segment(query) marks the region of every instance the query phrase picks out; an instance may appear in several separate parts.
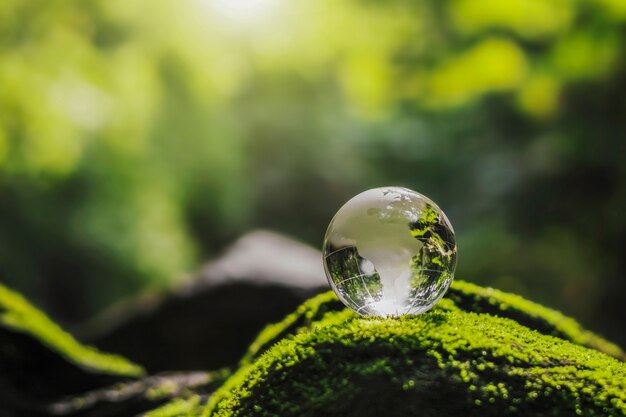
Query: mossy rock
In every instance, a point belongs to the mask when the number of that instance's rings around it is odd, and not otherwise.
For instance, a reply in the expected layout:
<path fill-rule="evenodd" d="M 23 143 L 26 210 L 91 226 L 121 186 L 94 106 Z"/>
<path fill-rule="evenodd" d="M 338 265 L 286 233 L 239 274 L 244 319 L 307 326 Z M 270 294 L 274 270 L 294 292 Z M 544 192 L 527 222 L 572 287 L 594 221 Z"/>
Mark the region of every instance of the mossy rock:
<path fill-rule="evenodd" d="M 212 371 L 171 372 L 147 376 L 141 366 L 137 365 L 118 355 L 108 354 L 80 343 L 17 293 L 0 284 L 0 416 L 18 417 L 25 416 L 31 417 L 62 416 L 83 417 L 134 416 L 175 399 L 175 403 L 165 407 L 165 411 L 174 409 L 175 404 L 193 404 L 206 397 L 221 385 L 231 371 L 225 370 Z"/>
<path fill-rule="evenodd" d="M 575 320 L 561 313 L 525 299 L 517 295 L 457 280 L 453 282 L 444 298 L 436 308 L 449 309 L 488 314 L 513 320 L 520 324 L 544 334 L 554 336 L 581 345 L 595 349 L 622 360 L 626 359 L 626 355 L 621 348 L 598 335 L 585 329 Z M 344 310 L 344 306 L 331 290 L 305 302 L 294 312 L 278 323 L 267 326 L 251 345 L 241 364 L 248 363 L 279 340 L 300 331 L 306 331 L 324 316 L 327 312 Z"/>
<path fill-rule="evenodd" d="M 589 347 L 601 349 L 616 356 L 624 355 L 619 348 L 583 329 L 574 321 L 560 314 L 515 296 L 458 281 L 436 308 L 420 316 L 393 319 L 365 318 L 342 308 L 332 293 L 322 294 L 307 302 L 282 322 L 268 327 L 252 345 L 240 368 L 211 398 L 207 406 L 198 406 L 185 415 L 232 416 L 442 416 L 454 415 L 479 416 L 530 415 L 537 416 L 626 415 L 626 363 Z"/>
<path fill-rule="evenodd" d="M 598 335 L 585 329 L 575 320 L 557 311 L 527 300 L 520 296 L 490 288 L 481 287 L 477 285 L 462 281 L 454 281 L 445 297 L 453 301 L 458 308 L 462 310 L 488 314 L 511 319 L 540 333 L 557 337 L 585 346 L 595 349 L 622 360 L 626 359 L 626 354 L 621 348 Z"/>
<path fill-rule="evenodd" d="M 177 373 L 146 377 L 142 368 L 119 356 L 104 353 L 80 343 L 16 293 L 0 285 L 0 415 L 133 416 L 151 409 L 146 415 L 153 417 L 196 416 L 366 416 L 527 415 L 626 415 L 626 365 L 618 359 L 625 355 L 618 347 L 588 331 L 569 318 L 517 296 L 456 281 L 442 301 L 431 311 L 419 316 L 394 319 L 364 318 L 344 308 L 331 291 L 311 298 L 277 324 L 270 325 L 257 337 L 233 375 L 230 371 Z"/>
<path fill-rule="evenodd" d="M 0 284 L 0 403 L 16 408 L 30 408 L 33 414 L 49 401 L 63 396 L 86 391 L 122 381 L 132 380 L 144 374 L 143 368 L 119 356 L 103 353 L 94 348 L 81 344 L 20 295 Z"/>

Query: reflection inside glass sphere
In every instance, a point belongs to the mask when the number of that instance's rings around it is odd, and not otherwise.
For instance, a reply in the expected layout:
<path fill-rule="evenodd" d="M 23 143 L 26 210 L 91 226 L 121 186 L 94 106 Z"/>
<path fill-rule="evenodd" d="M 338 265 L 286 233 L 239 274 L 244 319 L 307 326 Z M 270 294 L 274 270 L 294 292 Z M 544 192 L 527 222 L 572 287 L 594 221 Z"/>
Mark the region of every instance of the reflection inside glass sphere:
<path fill-rule="evenodd" d="M 427 197 L 408 189 L 399 187 L 384 187 L 369 190 L 359 194 L 342 206 L 329 225 L 324 241 L 323 250 L 324 266 L 330 285 L 345 305 L 362 315 L 391 316 L 422 313 L 429 309 L 442 297 L 452 281 L 456 264 L 457 251 L 453 229 L 449 221 L 441 209 Z"/>

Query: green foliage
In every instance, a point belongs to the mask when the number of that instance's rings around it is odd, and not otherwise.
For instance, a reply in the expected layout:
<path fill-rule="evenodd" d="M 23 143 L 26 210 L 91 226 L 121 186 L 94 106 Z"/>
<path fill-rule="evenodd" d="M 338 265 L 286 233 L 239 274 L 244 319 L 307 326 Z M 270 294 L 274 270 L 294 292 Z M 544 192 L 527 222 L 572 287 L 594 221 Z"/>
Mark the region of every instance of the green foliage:
<path fill-rule="evenodd" d="M 626 228 L 622 209 L 626 202 L 623 142 L 626 7 L 623 0 L 390 0 L 382 2 L 347 0 L 263 1 L 268 9 L 249 12 L 243 0 L 181 0 L 170 6 L 147 1 L 5 0 L 0 9 L 0 272 L 10 284 L 32 295 L 66 319 L 80 318 L 146 286 L 163 287 L 252 226 L 270 227 L 316 244 L 336 208 L 359 190 L 385 184 L 404 185 L 429 195 L 442 206 L 454 224 L 462 254 L 460 275 L 481 277 L 481 284 L 496 285 L 561 309 L 618 338 L 626 333 L 612 318 L 623 312 L 626 264 L 620 251 Z"/>
<path fill-rule="evenodd" d="M 144 371 L 140 366 L 130 362 L 121 356 L 102 353 L 92 347 L 82 345 L 69 334 L 65 332 L 42 312 L 34 307 L 19 294 L 10 290 L 4 286 L 0 285 L 0 327 L 31 337 L 39 342 L 58 355 L 65 358 L 69 362 L 81 368 L 97 373 L 128 377 L 135 377 L 143 375 Z"/>
<path fill-rule="evenodd" d="M 528 415 L 626 415 L 626 367 L 624 363 L 593 350 L 550 336 L 543 335 L 508 319 L 460 310 L 444 305 L 420 316 L 386 319 L 360 317 L 348 310 L 328 312 L 301 327 L 289 337 L 284 338 L 255 360 L 242 366 L 210 400 L 203 416 L 247 416 L 382 415 L 410 415 L 417 412 L 427 415 Z M 288 326 L 306 317 L 313 318 L 318 307 L 330 301 L 330 295 L 323 294 L 310 302 L 289 318 L 282 324 Z M 276 327 L 261 334 L 262 346 L 270 333 L 278 331 Z"/>
<path fill-rule="evenodd" d="M 415 222 L 410 225 L 411 233 L 416 239 L 422 243 L 422 247 L 417 255 L 413 257 L 411 261 L 413 272 L 411 287 L 420 287 L 420 281 L 428 282 L 433 280 L 428 280 L 428 275 L 446 275 L 446 280 L 452 279 L 448 271 L 454 271 L 456 267 L 457 248 L 455 236 L 450 228 L 448 219 L 444 215 L 441 219 L 436 209 L 427 203 L 420 218 Z"/>

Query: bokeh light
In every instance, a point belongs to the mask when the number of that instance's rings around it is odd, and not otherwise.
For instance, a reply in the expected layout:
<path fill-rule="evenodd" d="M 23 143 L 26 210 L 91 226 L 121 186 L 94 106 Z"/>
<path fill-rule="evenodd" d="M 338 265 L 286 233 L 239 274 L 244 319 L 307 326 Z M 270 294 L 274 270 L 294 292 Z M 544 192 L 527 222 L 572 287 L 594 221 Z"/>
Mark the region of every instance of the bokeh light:
<path fill-rule="evenodd" d="M 625 108 L 624 99 L 626 4 L 623 0 L 394 0 L 379 2 L 360 0 L 184 0 L 166 3 L 114 0 L 60 1 L 4 0 L 0 10 L 0 278 L 63 320 L 74 323 L 142 290 L 162 289 L 197 270 L 204 261 L 216 256 L 237 237 L 261 226 L 291 235 L 318 247 L 328 221 L 339 205 L 363 189 L 392 184 L 422 191 L 446 208 L 464 255 L 456 271 L 459 278 L 501 287 L 562 310 L 621 343 L 626 343 L 623 322 L 626 266 L 621 243 L 626 235 Z"/>

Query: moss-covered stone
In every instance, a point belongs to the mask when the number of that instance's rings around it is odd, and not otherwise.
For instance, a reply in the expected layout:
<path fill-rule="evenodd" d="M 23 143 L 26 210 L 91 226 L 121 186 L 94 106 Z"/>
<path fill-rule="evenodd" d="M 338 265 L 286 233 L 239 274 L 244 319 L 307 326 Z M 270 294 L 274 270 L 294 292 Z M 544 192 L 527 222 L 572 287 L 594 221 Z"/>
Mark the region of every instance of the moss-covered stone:
<path fill-rule="evenodd" d="M 511 319 L 529 328 L 544 334 L 554 336 L 585 346 L 590 347 L 620 359 L 626 358 L 626 354 L 616 345 L 585 329 L 573 319 L 561 313 L 525 299 L 517 295 L 504 292 L 491 288 L 486 288 L 459 280 L 453 282 L 443 300 L 438 304 L 438 308 L 488 314 Z M 251 345 L 243 360 L 244 365 L 280 339 L 303 330 L 305 331 L 329 311 L 341 311 L 344 307 L 333 292 L 329 291 L 312 298 L 301 305 L 281 322 L 267 326 Z"/>
<path fill-rule="evenodd" d="M 103 353 L 92 347 L 83 345 L 62 329 L 42 312 L 29 303 L 24 297 L 0 284 L 0 326 L 7 330 L 20 333 L 31 337 L 63 357 L 68 361 L 80 367 L 99 373 L 136 377 L 144 374 L 142 367 L 127 360 L 121 356 Z"/>
<path fill-rule="evenodd" d="M 489 314 L 501 317 L 509 318 L 525 326 L 538 331 L 543 334 L 555 336 L 585 346 L 590 347 L 622 360 L 626 359 L 626 355 L 621 348 L 598 335 L 585 329 L 575 320 L 557 311 L 527 300 L 520 296 L 490 288 L 481 287 L 477 285 L 462 281 L 454 281 L 445 297 L 453 301 L 458 308 L 462 310 Z"/>
<path fill-rule="evenodd" d="M 394 319 L 362 318 L 349 311 L 330 312 L 304 332 L 282 340 L 249 365 L 243 367 L 213 396 L 203 414 L 209 416 L 404 416 L 409 415 L 432 416 L 464 415 L 477 416 L 526 415 L 626 415 L 626 364 L 599 352 L 550 336 L 543 335 L 505 318 L 450 309 L 437 308 L 421 316 Z"/>
<path fill-rule="evenodd" d="M 62 396 L 78 393 L 138 377 L 144 374 L 142 367 L 116 355 L 107 354 L 80 343 L 51 320 L 42 312 L 33 306 L 19 294 L 0 284 L 0 402 L 9 409 L 21 409 L 29 415 L 42 412 L 48 402 Z"/>
<path fill-rule="evenodd" d="M 323 293 L 302 304 L 296 311 L 260 333 L 235 371 L 195 372 L 144 377 L 142 368 L 119 356 L 105 354 L 79 343 L 21 296 L 0 285 L 0 405 L 0 415 L 69 415 L 74 416 L 133 415 L 158 407 L 147 414 L 154 417 L 229 416 L 422 416 L 589 415 L 626 415 L 626 364 L 601 352 L 621 358 L 624 354 L 618 347 L 588 331 L 568 317 L 514 295 L 457 281 L 434 309 L 422 315 L 395 319 L 365 318 L 345 309 L 332 292 Z"/>
<path fill-rule="evenodd" d="M 421 316 L 395 319 L 362 318 L 344 309 L 332 293 L 324 293 L 306 302 L 280 323 L 268 326 L 251 346 L 239 369 L 211 399 L 206 407 L 197 406 L 192 413 L 201 413 L 206 416 L 389 416 L 494 415 L 626 415 L 626 364 L 594 349 L 599 349 L 618 357 L 624 354 L 618 347 L 587 331 L 570 318 L 517 296 L 456 281 L 446 297 L 435 309 Z"/>
<path fill-rule="evenodd" d="M 0 416 L 71 416 L 75 417 L 134 416 L 162 405 L 154 414 L 158 416 L 189 409 L 204 399 L 219 387 L 231 372 L 225 369 L 216 371 L 172 372 L 146 376 L 142 368 L 120 356 L 104 353 L 80 343 L 17 293 L 0 284 Z"/>

